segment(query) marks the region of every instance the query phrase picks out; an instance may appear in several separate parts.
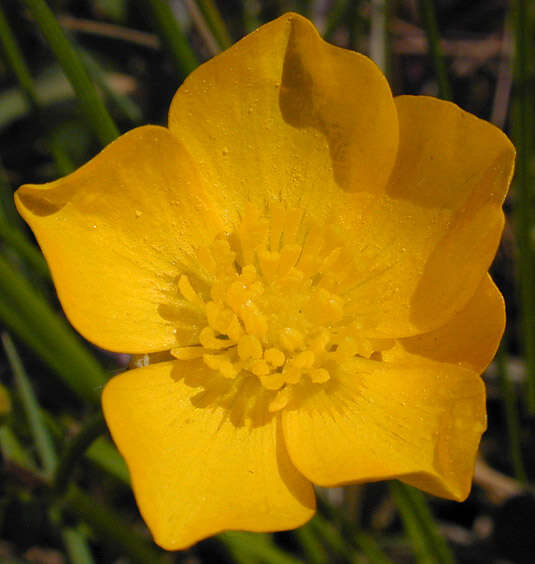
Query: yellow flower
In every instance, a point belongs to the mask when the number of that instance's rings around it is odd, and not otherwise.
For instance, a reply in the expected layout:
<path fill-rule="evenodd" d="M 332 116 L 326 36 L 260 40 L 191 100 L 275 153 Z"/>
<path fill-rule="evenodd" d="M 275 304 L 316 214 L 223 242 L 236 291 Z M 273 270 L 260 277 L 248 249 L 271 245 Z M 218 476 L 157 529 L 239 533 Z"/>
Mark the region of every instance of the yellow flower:
<path fill-rule="evenodd" d="M 504 300 L 487 274 L 505 222 L 501 206 L 513 171 L 514 148 L 502 132 L 450 103 L 427 97 L 393 96 L 384 77 L 367 57 L 324 43 L 308 20 L 292 13 L 264 26 L 193 72 L 176 94 L 170 109 L 169 128 L 146 126 L 129 131 L 75 173 L 50 184 L 21 186 L 16 196 L 17 208 L 32 228 L 49 263 L 64 311 L 83 336 L 105 349 L 136 354 L 167 353 L 167 359 L 114 377 L 103 391 L 104 412 L 114 440 L 128 463 L 139 508 L 159 545 L 176 550 L 224 529 L 271 531 L 296 527 L 310 519 L 316 507 L 312 483 L 324 486 L 397 478 L 436 495 L 461 500 L 468 496 L 479 439 L 486 426 L 484 386 L 479 376 L 493 357 L 504 327 Z"/>

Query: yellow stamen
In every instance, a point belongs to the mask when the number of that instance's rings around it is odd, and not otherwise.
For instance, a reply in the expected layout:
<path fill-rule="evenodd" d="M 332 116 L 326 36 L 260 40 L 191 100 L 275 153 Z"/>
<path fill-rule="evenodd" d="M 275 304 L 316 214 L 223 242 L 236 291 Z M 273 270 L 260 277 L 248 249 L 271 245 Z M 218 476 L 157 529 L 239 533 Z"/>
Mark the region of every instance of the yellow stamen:
<path fill-rule="evenodd" d="M 238 343 L 238 354 L 241 360 L 246 360 L 253 359 L 257 360 L 262 358 L 262 352 L 263 354 L 262 346 L 258 338 L 253 335 L 248 334 L 241 337 Z"/>
<path fill-rule="evenodd" d="M 326 369 L 322 368 L 318 368 L 311 371 L 310 376 L 311 381 L 315 383 L 323 383 L 327 382 L 330 378 L 330 374 L 329 373 Z"/>
<path fill-rule="evenodd" d="M 232 400 L 234 411 L 256 409 L 263 404 L 266 395 L 254 396 L 261 385 L 272 399 L 268 404 L 269 411 L 276 412 L 286 407 L 307 386 L 321 386 L 334 377 L 336 364 L 357 356 L 369 358 L 373 353 L 393 345 L 390 341 L 364 339 L 361 320 L 355 317 L 350 325 L 343 323 L 356 305 L 343 293 L 358 280 L 358 266 L 351 261 L 351 253 L 343 244 L 344 239 L 333 231 L 303 219 L 301 210 L 277 202 L 270 205 L 265 215 L 252 206 L 245 209 L 241 222 L 235 231 L 216 238 L 210 246 L 198 251 L 198 263 L 204 270 L 202 282 L 183 274 L 178 281 L 178 289 L 186 301 L 199 308 L 196 320 L 204 314 L 205 320 L 199 328 L 194 328 L 198 345 L 172 348 L 171 353 L 178 361 L 202 358 L 207 367 L 216 372 L 212 377 Z M 242 397 L 245 389 L 255 397 Z M 230 385 L 222 378 L 235 380 Z"/>
<path fill-rule="evenodd" d="M 277 393 L 274 399 L 270 403 L 268 409 L 270 412 L 274 412 L 279 411 L 285 407 L 289 402 L 291 398 L 291 391 L 289 387 L 285 387 Z"/>
<path fill-rule="evenodd" d="M 211 349 L 219 350 L 227 348 L 233 344 L 230 340 L 226 339 L 220 339 L 216 338 L 214 331 L 211 327 L 207 326 L 200 332 L 199 336 L 199 340 L 202 346 Z"/>
<path fill-rule="evenodd" d="M 284 363 L 286 358 L 283 352 L 276 348 L 271 348 L 265 351 L 264 356 L 265 361 L 272 365 L 274 368 L 281 367 Z"/>
<path fill-rule="evenodd" d="M 180 291 L 185 299 L 191 303 L 202 307 L 205 304 L 201 298 L 193 288 L 191 284 L 187 275 L 181 275 L 178 282 L 178 286 Z"/>
<path fill-rule="evenodd" d="M 192 346 L 190 347 L 177 347 L 170 350 L 172 356 L 179 360 L 192 360 L 197 358 L 201 358 L 205 352 L 205 348 L 198 346 Z"/>
<path fill-rule="evenodd" d="M 304 338 L 302 334 L 298 330 L 287 327 L 281 331 L 279 338 L 280 343 L 286 350 L 290 352 L 294 352 L 298 348 L 303 346 Z"/>
<path fill-rule="evenodd" d="M 234 365 L 230 361 L 226 356 L 222 355 L 204 354 L 203 359 L 206 365 L 211 369 L 219 371 L 225 378 L 232 379 L 237 375 L 238 371 Z"/>

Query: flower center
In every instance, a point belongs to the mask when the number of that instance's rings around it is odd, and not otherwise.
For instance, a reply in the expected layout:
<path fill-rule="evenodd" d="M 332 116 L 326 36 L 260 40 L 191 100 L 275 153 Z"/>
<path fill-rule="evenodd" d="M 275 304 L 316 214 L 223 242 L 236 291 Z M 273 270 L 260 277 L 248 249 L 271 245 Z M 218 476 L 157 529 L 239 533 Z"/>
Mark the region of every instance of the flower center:
<path fill-rule="evenodd" d="M 279 203 L 273 203 L 265 215 L 253 207 L 247 211 L 237 229 L 229 235 L 219 237 L 208 247 L 198 249 L 197 256 L 204 273 L 203 280 L 183 274 L 178 281 L 179 292 L 190 305 L 200 310 L 203 322 L 198 334 L 198 345 L 172 348 L 171 355 L 180 360 L 202 359 L 206 365 L 226 379 L 233 380 L 254 376 L 266 391 L 270 391 L 269 410 L 273 412 L 284 408 L 291 400 L 298 387 L 323 385 L 335 377 L 338 364 L 356 355 L 368 358 L 383 345 L 365 338 L 355 317 L 349 291 L 355 283 L 353 261 L 348 251 L 331 230 L 303 221 L 302 210 L 286 209 Z"/>

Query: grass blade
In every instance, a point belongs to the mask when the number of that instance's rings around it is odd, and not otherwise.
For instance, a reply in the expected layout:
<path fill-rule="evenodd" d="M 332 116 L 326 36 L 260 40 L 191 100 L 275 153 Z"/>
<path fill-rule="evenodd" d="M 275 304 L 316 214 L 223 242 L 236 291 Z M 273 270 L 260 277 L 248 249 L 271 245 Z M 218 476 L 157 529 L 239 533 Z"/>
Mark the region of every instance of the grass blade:
<path fill-rule="evenodd" d="M 523 484 L 527 484 L 527 477 L 523 461 L 521 446 L 520 431 L 520 422 L 514 385 L 511 381 L 507 364 L 507 356 L 503 345 L 499 350 L 496 358 L 500 384 L 504 407 L 509 450 L 515 478 Z"/>
<path fill-rule="evenodd" d="M 104 146 L 119 136 L 119 132 L 90 79 L 77 53 L 64 34 L 52 12 L 44 0 L 24 0 L 32 15 L 74 89 L 83 112 L 90 127 Z"/>
<path fill-rule="evenodd" d="M 229 531 L 216 536 L 217 539 L 222 542 L 233 555 L 241 554 L 246 558 L 250 558 L 251 562 L 267 564 L 304 564 L 301 560 L 292 556 L 275 545 L 270 534 L 251 533 L 239 531 Z"/>
<path fill-rule="evenodd" d="M 535 277 L 535 254 L 533 245 L 532 232 L 534 222 L 533 199 L 533 179 L 530 168 L 533 127 L 533 97 L 530 86 L 531 72 L 533 26 L 530 8 L 532 4 L 526 0 L 516 0 L 511 3 L 513 12 L 514 38 L 515 43 L 513 119 L 513 136 L 517 150 L 517 160 L 514 187 L 514 195 L 513 221 L 516 232 L 518 279 L 520 291 L 522 328 L 521 337 L 525 357 L 528 389 L 527 398 L 528 409 L 531 415 L 535 414 L 535 293 L 532 288 Z"/>
<path fill-rule="evenodd" d="M 157 31 L 162 41 L 166 46 L 172 58 L 173 63 L 179 75 L 182 79 L 198 66 L 199 62 L 195 53 L 191 48 L 185 35 L 181 29 L 171 8 L 165 0 L 144 0 L 144 4 L 151 13 Z"/>
<path fill-rule="evenodd" d="M 98 412 L 95 416 L 91 417 L 83 426 L 76 436 L 68 443 L 59 461 L 53 479 L 53 489 L 60 495 L 65 492 L 70 481 L 77 462 L 97 437 L 106 431 L 106 425 L 102 413 Z"/>
<path fill-rule="evenodd" d="M 232 39 L 229 32 L 216 4 L 213 0 L 196 0 L 197 5 L 205 21 L 221 49 L 226 49 L 232 45 Z"/>
<path fill-rule="evenodd" d="M 35 88 L 28 68 L 25 62 L 20 49 L 8 23 L 1 5 L 0 6 L 0 42 L 3 48 L 8 64 L 13 71 L 28 101 L 30 106 L 34 107 L 38 105 L 38 100 Z"/>
<path fill-rule="evenodd" d="M 400 513 L 406 531 L 413 546 L 419 564 L 454 564 L 455 560 L 453 555 L 443 538 L 439 534 L 429 509 L 423 493 L 407 485 L 394 480 L 390 484 L 390 491 Z"/>
<path fill-rule="evenodd" d="M 54 473 L 57 462 L 54 446 L 51 438 L 41 416 L 41 412 L 39 404 L 31 383 L 28 377 L 14 343 L 11 338 L 7 333 L 3 333 L 1 339 L 11 368 L 14 376 L 16 387 L 19 393 L 24 410 L 29 424 L 30 430 L 46 476 L 50 476 Z"/>
<path fill-rule="evenodd" d="M 71 486 L 65 496 L 61 499 L 60 504 L 63 509 L 89 525 L 96 533 L 112 547 L 121 547 L 132 559 L 141 564 L 160 564 L 162 560 L 159 551 L 152 547 L 149 541 L 136 534 L 111 507 L 96 503 L 94 498 L 88 495 L 75 486 Z"/>
<path fill-rule="evenodd" d="M 69 557 L 69 562 L 72 564 L 96 564 L 92 556 L 86 537 L 79 531 L 71 527 L 64 527 L 62 530 L 62 536 L 65 547 Z"/>
<path fill-rule="evenodd" d="M 72 391 L 84 399 L 96 404 L 100 398 L 100 391 L 106 380 L 104 373 L 95 359 L 85 348 L 69 326 L 50 307 L 36 292 L 25 279 L 12 268 L 4 259 L 0 256 L 0 318 L 46 361 L 58 374 Z"/>
<path fill-rule="evenodd" d="M 452 100 L 452 92 L 445 64 L 440 45 L 439 33 L 433 0 L 418 0 L 418 4 L 421 23 L 426 34 L 429 52 L 431 57 L 437 79 L 439 93 L 439 97 L 446 100 Z"/>

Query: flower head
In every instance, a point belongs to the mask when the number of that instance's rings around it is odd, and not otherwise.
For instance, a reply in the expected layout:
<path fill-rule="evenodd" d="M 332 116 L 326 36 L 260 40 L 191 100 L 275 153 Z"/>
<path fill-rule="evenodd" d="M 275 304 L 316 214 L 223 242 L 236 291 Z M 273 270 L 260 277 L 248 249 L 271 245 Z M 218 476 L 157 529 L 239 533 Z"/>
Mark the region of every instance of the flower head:
<path fill-rule="evenodd" d="M 477 448 L 486 424 L 484 386 L 479 376 L 493 357 L 504 327 L 504 301 L 487 273 L 505 222 L 501 207 L 512 173 L 515 150 L 502 132 L 450 103 L 427 97 L 393 96 L 385 79 L 369 58 L 324 43 L 310 23 L 296 14 L 288 14 L 264 26 L 193 72 L 176 94 L 170 109 L 169 128 L 146 126 L 129 131 L 75 173 L 47 185 L 24 185 L 16 194 L 17 208 L 32 228 L 49 263 L 63 308 L 74 326 L 89 340 L 111 351 L 158 355 L 159 361 L 114 377 L 103 390 L 103 409 L 113 437 L 128 464 L 141 513 L 159 545 L 176 550 L 223 529 L 269 531 L 297 527 L 314 513 L 313 483 L 326 486 L 396 477 L 435 495 L 461 500 L 468 496 Z"/>

